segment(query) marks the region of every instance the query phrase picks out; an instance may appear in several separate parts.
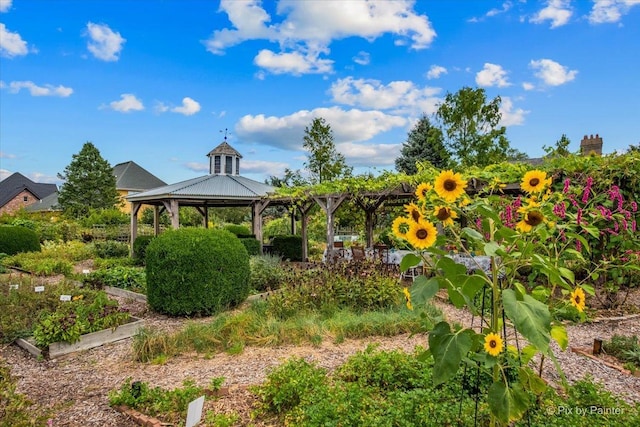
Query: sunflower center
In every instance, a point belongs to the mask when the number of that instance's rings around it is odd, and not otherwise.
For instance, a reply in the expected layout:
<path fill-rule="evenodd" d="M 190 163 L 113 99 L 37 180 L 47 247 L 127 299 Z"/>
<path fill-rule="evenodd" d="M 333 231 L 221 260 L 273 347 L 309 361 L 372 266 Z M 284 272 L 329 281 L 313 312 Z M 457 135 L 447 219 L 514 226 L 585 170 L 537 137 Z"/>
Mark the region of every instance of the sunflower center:
<path fill-rule="evenodd" d="M 436 216 L 439 220 L 443 221 L 448 219 L 451 216 L 449 210 L 446 208 L 440 208 Z"/>
<path fill-rule="evenodd" d="M 497 347 L 497 343 L 496 340 L 492 340 L 489 342 L 489 346 L 492 348 L 496 348 Z"/>
<path fill-rule="evenodd" d="M 418 222 L 421 217 L 420 212 L 416 209 L 415 209 L 411 211 L 411 215 L 414 221 L 417 222 Z"/>
<path fill-rule="evenodd" d="M 424 229 L 420 229 L 416 232 L 416 236 L 417 238 L 422 240 L 427 238 L 428 234 L 428 232 Z"/>
<path fill-rule="evenodd" d="M 581 303 L 581 299 L 579 295 L 577 295 L 574 297 L 575 303 L 579 305 Z"/>
<path fill-rule="evenodd" d="M 456 180 L 446 179 L 443 184 L 443 188 L 447 191 L 452 191 L 456 190 L 457 186 Z"/>
<path fill-rule="evenodd" d="M 529 181 L 529 185 L 533 187 L 537 186 L 540 182 L 540 179 L 538 178 L 533 178 Z"/>
<path fill-rule="evenodd" d="M 529 225 L 533 227 L 537 226 L 538 225 L 543 222 L 544 218 L 542 214 L 538 212 L 534 211 L 530 212 L 526 215 L 526 217 L 525 222 Z"/>

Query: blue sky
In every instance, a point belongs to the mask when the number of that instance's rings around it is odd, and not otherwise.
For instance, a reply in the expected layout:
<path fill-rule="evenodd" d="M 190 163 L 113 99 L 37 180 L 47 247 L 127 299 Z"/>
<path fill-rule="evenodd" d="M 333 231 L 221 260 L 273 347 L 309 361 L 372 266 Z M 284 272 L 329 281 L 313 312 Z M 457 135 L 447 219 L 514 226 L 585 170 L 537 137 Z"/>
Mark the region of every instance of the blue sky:
<path fill-rule="evenodd" d="M 445 95 L 466 86 L 484 88 L 489 98 L 501 95 L 503 119 L 511 145 L 533 157 L 543 156 L 543 145 L 551 146 L 565 133 L 576 151 L 585 133 L 603 136 L 605 154 L 640 143 L 640 0 L 548 0 L 473 1 L 453 0 L 387 1 L 287 0 L 275 1 L 137 0 L 0 0 L 0 179 L 17 171 L 39 182 L 54 182 L 86 141 L 91 141 L 111 165 L 132 160 L 170 184 L 208 173 L 206 154 L 224 139 L 223 129 L 228 129 L 228 142 L 243 154 L 241 174 L 261 181 L 270 175 L 282 176 L 285 168 L 302 168 L 306 157 L 302 147 L 304 129 L 316 117 L 323 117 L 331 126 L 337 147 L 357 172 L 391 170 L 408 133 L 422 113 L 432 114 Z"/>

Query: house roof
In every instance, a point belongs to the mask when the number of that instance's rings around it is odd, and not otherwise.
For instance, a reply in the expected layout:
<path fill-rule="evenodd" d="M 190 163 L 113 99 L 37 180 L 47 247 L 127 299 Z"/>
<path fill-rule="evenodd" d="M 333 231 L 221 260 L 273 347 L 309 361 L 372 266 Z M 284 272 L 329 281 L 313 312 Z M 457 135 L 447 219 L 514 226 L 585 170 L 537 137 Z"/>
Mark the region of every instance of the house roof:
<path fill-rule="evenodd" d="M 116 188 L 119 190 L 143 191 L 167 185 L 167 184 L 134 162 L 132 161 L 122 163 L 118 164 L 113 167 L 113 173 L 116 178 Z"/>
<path fill-rule="evenodd" d="M 16 172 L 11 175 L 0 182 L 0 207 L 5 205 L 23 191 L 27 190 L 40 200 L 57 191 L 57 184 L 39 183 L 34 182 L 20 173 Z"/>
<path fill-rule="evenodd" d="M 58 193 L 57 191 L 43 198 L 36 202 L 26 206 L 24 209 L 28 212 L 55 211 L 61 210 L 58 204 Z"/>
<path fill-rule="evenodd" d="M 230 201 L 249 203 L 262 197 L 275 190 L 272 186 L 237 175 L 207 175 L 157 188 L 128 196 L 127 200 L 133 202 L 147 202 L 174 199 L 187 201 L 216 202 L 220 204 Z"/>
<path fill-rule="evenodd" d="M 242 155 L 227 143 L 226 140 L 219 145 L 209 152 L 207 156 L 218 155 L 231 155 L 239 157 L 237 158 L 242 158 Z"/>

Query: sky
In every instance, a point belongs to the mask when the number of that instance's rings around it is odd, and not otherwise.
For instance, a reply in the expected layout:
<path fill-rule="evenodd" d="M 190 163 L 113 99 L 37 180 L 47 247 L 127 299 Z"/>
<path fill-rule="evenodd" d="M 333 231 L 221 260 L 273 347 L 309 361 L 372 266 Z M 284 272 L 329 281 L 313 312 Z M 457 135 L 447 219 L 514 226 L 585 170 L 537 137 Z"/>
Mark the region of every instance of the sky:
<path fill-rule="evenodd" d="M 500 95 L 502 120 L 512 147 L 538 158 L 564 134 L 571 140 L 570 150 L 577 151 L 583 135 L 601 135 L 605 153 L 620 152 L 640 142 L 640 0 L 485 0 L 282 0 L 278 1 L 240 0 L 0 0 L 0 180 L 17 171 L 37 182 L 62 184 L 58 176 L 89 140 L 112 166 L 132 160 L 169 184 L 208 174 L 208 153 L 225 139 L 243 155 L 240 174 L 262 182 L 271 175 L 283 177 L 285 168 L 303 169 L 307 154 L 302 147 L 305 128 L 321 116 L 331 127 L 336 147 L 356 173 L 391 171 L 409 132 L 423 114 L 432 115 L 446 95 L 467 87 L 485 89 L 488 101 Z"/>

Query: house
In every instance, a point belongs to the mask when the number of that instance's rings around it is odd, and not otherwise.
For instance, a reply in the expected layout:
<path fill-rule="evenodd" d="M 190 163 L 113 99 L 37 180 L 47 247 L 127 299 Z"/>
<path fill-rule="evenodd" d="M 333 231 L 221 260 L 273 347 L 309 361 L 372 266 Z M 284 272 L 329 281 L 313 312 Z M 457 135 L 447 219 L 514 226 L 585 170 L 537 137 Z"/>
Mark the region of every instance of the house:
<path fill-rule="evenodd" d="M 121 202 L 122 200 L 121 210 L 126 213 L 131 212 L 131 204 L 126 201 L 126 197 L 133 194 L 153 189 L 159 187 L 166 186 L 167 184 L 134 162 L 129 160 L 128 162 L 120 163 L 113 167 L 113 173 L 116 178 L 116 186 Z"/>
<path fill-rule="evenodd" d="M 12 214 L 29 205 L 40 201 L 57 192 L 57 184 L 37 183 L 31 180 L 20 173 L 16 172 L 0 182 L 0 214 L 6 213 Z"/>

